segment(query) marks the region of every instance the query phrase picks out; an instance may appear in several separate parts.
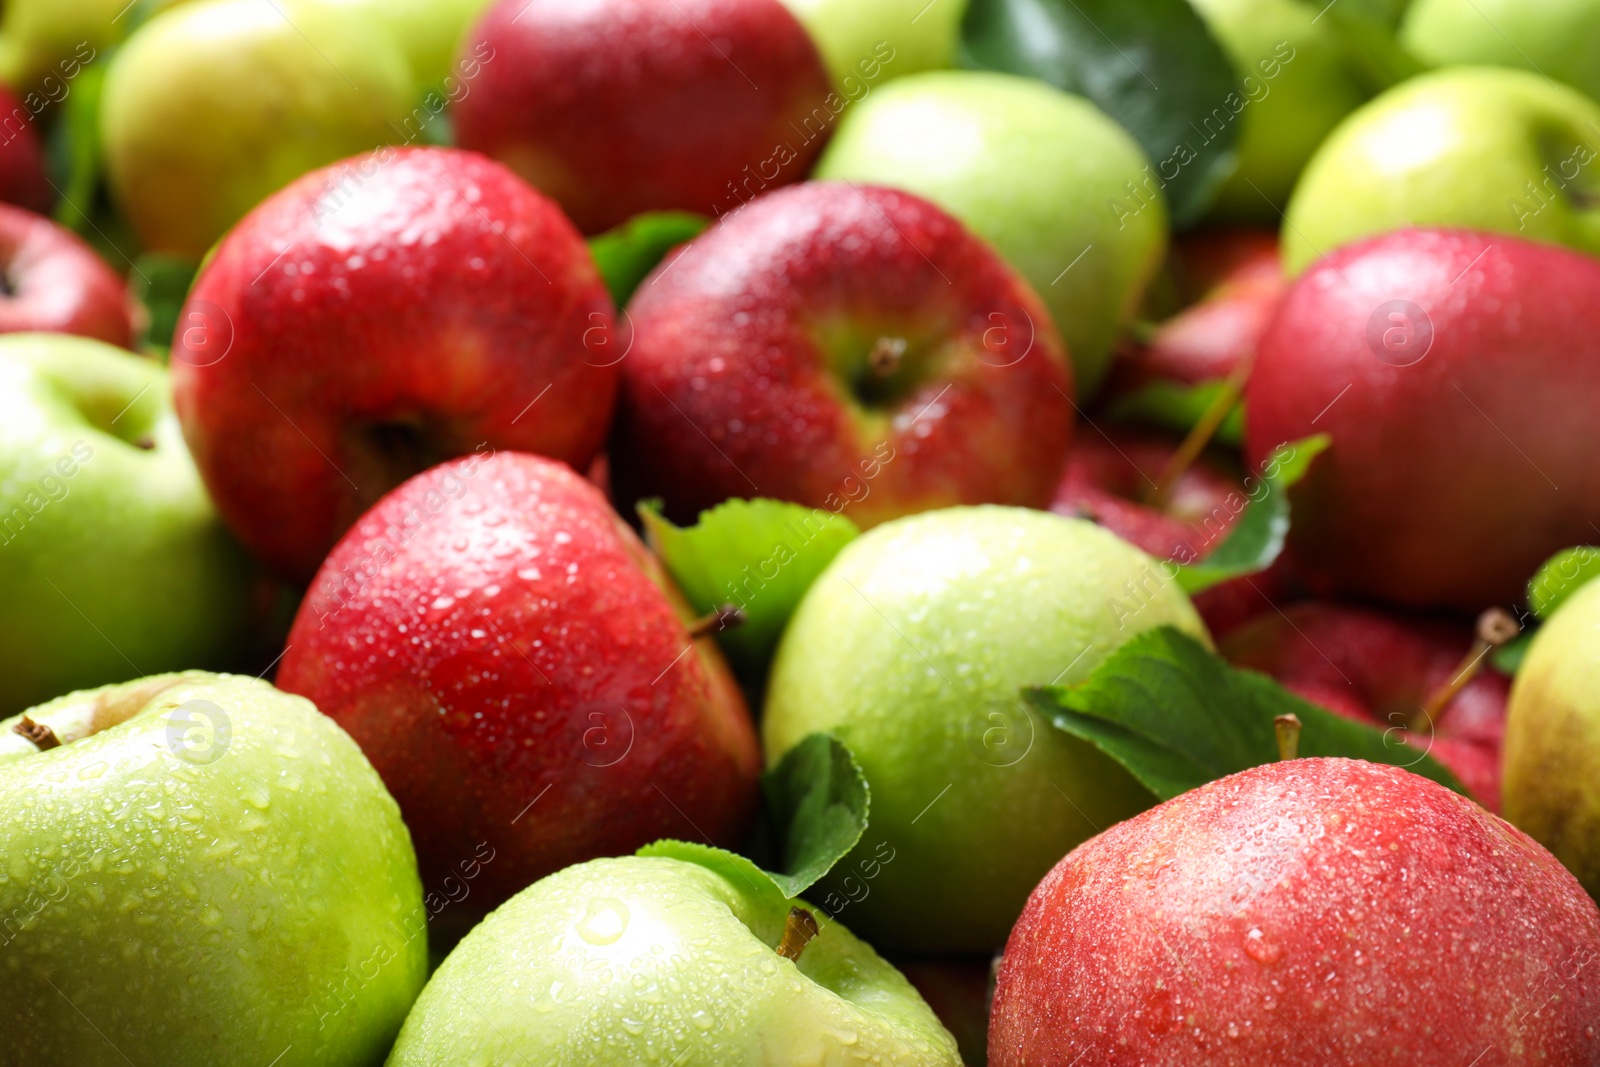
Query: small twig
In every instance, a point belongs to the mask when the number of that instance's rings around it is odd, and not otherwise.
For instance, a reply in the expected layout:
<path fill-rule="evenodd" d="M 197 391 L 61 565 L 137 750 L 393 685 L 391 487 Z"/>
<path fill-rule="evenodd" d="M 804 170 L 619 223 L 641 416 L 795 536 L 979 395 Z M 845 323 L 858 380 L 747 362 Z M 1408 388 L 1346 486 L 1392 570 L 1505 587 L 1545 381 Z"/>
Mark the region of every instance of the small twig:
<path fill-rule="evenodd" d="M 690 638 L 698 639 L 720 630 L 741 626 L 747 620 L 743 610 L 732 604 L 723 604 L 713 612 L 691 622 L 687 627 Z"/>

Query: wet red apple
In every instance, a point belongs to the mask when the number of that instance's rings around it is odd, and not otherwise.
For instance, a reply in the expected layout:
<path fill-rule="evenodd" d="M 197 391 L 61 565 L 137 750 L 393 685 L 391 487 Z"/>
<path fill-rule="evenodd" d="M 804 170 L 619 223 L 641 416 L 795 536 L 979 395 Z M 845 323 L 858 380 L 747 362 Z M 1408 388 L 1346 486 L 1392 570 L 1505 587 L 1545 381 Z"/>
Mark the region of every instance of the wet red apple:
<path fill-rule="evenodd" d="M 47 218 L 10 205 L 0 204 L 0 324 L 0 333 L 25 332 L 58 332 L 90 337 L 126 348 L 131 345 L 133 328 L 130 303 L 123 280 L 81 238 Z"/>

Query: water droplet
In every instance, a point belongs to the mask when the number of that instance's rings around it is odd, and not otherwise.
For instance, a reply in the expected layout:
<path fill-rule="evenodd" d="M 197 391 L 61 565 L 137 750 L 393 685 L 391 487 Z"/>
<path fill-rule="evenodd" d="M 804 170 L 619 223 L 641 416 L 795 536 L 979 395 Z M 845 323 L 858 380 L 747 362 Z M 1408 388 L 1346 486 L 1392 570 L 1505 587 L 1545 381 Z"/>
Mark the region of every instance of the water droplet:
<path fill-rule="evenodd" d="M 588 910 L 575 926 L 576 931 L 586 941 L 593 945 L 602 946 L 613 944 L 624 935 L 630 916 L 628 909 L 622 901 L 612 898 L 598 898 L 590 903 Z"/>
<path fill-rule="evenodd" d="M 1246 934 L 1244 947 L 1246 954 L 1256 962 L 1269 965 L 1277 962 L 1282 958 L 1283 952 L 1281 947 L 1266 940 L 1262 931 L 1258 928 L 1253 928 Z"/>

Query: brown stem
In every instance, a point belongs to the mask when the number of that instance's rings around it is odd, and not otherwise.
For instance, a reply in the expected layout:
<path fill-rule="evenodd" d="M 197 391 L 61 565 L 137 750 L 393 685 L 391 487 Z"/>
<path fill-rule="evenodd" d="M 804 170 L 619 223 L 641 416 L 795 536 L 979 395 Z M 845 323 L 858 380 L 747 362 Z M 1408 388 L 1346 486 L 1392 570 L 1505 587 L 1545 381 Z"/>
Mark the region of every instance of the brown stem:
<path fill-rule="evenodd" d="M 899 367 L 907 348 L 907 342 L 905 338 L 884 336 L 878 339 L 868 356 L 868 364 L 873 373 L 880 378 L 886 378 L 892 375 Z"/>
<path fill-rule="evenodd" d="M 731 604 L 723 604 L 714 611 L 689 623 L 688 632 L 691 639 L 698 639 L 720 630 L 738 627 L 746 621 L 746 615 L 738 606 Z"/>
<path fill-rule="evenodd" d="M 1208 445 L 1238 399 L 1249 377 L 1254 360 L 1253 352 L 1240 360 L 1222 383 L 1217 395 L 1206 409 L 1167 464 L 1157 481 L 1145 496 L 1145 504 L 1156 509 L 1165 509 L 1178 482 Z"/>
<path fill-rule="evenodd" d="M 41 751 L 46 751 L 59 746 L 61 742 L 52 729 L 47 725 L 39 723 L 25 715 L 13 726 L 13 731 L 33 744 Z"/>
<path fill-rule="evenodd" d="M 813 915 L 804 908 L 791 907 L 787 917 L 781 941 L 776 950 L 783 957 L 792 961 L 797 961 L 807 945 L 819 933 L 819 927 Z"/>
<path fill-rule="evenodd" d="M 1273 721 L 1280 762 L 1297 759 L 1299 741 L 1303 725 L 1296 715 L 1291 713 L 1276 716 Z"/>
<path fill-rule="evenodd" d="M 1520 626 L 1510 613 L 1499 607 L 1493 607 L 1484 611 L 1477 620 L 1475 638 L 1472 647 L 1449 679 L 1430 693 L 1419 712 L 1408 724 L 1409 729 L 1414 731 L 1425 729 L 1431 731 L 1448 705 L 1478 674 L 1489 653 L 1512 640 L 1520 631 Z"/>

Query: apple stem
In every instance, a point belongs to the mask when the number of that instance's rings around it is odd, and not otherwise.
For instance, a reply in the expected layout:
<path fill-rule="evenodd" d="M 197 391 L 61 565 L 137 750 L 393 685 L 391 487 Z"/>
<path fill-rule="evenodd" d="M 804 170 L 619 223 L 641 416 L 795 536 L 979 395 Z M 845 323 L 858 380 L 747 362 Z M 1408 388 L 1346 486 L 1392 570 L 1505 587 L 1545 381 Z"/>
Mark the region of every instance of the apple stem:
<path fill-rule="evenodd" d="M 878 339 L 869 353 L 868 364 L 873 373 L 880 378 L 886 378 L 892 375 L 899 367 L 907 348 L 906 338 L 885 336 Z"/>
<path fill-rule="evenodd" d="M 1510 613 L 1500 607 L 1492 607 L 1482 612 L 1477 620 L 1473 645 L 1452 676 L 1431 692 L 1418 713 L 1408 725 L 1408 729 L 1416 731 L 1425 727 L 1430 733 L 1446 707 L 1478 674 L 1489 653 L 1511 641 L 1520 631 L 1520 625 Z"/>
<path fill-rule="evenodd" d="M 46 751 L 59 746 L 61 742 L 49 725 L 38 723 L 25 715 L 13 726 L 13 731 L 32 743 L 41 751 Z"/>
<path fill-rule="evenodd" d="M 1254 351 L 1239 360 L 1224 380 L 1217 394 L 1202 414 L 1171 458 L 1158 479 L 1145 496 L 1145 503 L 1152 508 L 1161 509 L 1166 506 L 1179 480 L 1206 448 L 1239 398 L 1248 379 L 1254 362 Z"/>
<path fill-rule="evenodd" d="M 807 945 L 820 932 L 815 918 L 809 910 L 796 906 L 791 908 L 786 919 L 782 938 L 776 950 L 783 957 L 792 961 L 797 961 Z"/>
<path fill-rule="evenodd" d="M 1296 715 L 1290 713 L 1276 716 L 1274 720 L 1274 729 L 1280 761 L 1295 760 L 1297 756 L 1302 727 L 1302 723 Z"/>
<path fill-rule="evenodd" d="M 742 609 L 732 604 L 723 604 L 714 611 L 691 622 L 687 627 L 689 635 L 692 639 L 699 639 L 717 631 L 741 626 L 746 620 L 746 616 Z"/>

